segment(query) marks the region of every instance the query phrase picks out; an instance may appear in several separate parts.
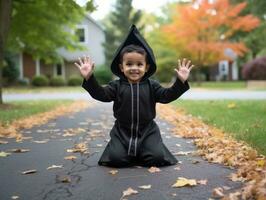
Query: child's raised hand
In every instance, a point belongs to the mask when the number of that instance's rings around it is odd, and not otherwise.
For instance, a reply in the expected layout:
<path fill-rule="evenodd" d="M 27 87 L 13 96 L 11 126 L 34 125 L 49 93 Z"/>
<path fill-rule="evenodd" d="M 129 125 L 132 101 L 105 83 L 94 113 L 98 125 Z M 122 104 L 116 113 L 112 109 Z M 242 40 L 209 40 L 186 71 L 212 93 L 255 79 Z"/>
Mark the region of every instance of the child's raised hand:
<path fill-rule="evenodd" d="M 79 60 L 79 65 L 78 63 L 74 63 L 78 68 L 79 69 L 82 76 L 84 78 L 87 80 L 89 79 L 93 72 L 94 66 L 94 62 L 92 62 L 92 60 L 88 57 L 90 56 L 84 56 L 83 61 L 80 57 Z"/>
<path fill-rule="evenodd" d="M 182 63 L 180 59 L 178 61 L 178 66 L 175 70 L 179 79 L 184 83 L 188 78 L 191 70 L 194 66 L 195 65 L 191 65 L 191 61 L 186 59 L 185 57 L 182 61 Z"/>

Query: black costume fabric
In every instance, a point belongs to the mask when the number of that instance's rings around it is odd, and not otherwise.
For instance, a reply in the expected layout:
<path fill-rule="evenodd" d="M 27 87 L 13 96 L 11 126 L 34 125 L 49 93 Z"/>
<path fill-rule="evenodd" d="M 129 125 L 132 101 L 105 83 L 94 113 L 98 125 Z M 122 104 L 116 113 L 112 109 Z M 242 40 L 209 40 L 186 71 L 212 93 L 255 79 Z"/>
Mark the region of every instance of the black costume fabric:
<path fill-rule="evenodd" d="M 156 113 L 155 107 L 157 103 L 168 103 L 175 100 L 190 88 L 187 81 L 184 83 L 177 78 L 174 84 L 169 88 L 164 88 L 156 81 L 148 78 L 156 71 L 156 63 L 152 50 L 133 24 L 125 40 L 118 49 L 114 57 L 111 67 L 112 72 L 121 79 L 112 81 L 107 86 L 103 87 L 99 85 L 93 74 L 87 81 L 84 79 L 82 87 L 87 90 L 94 99 L 104 102 L 113 102 L 113 111 L 116 121 L 110 133 L 111 139 L 107 145 L 98 163 L 100 165 L 104 165 L 114 167 L 126 167 L 135 165 L 148 166 L 159 166 L 172 165 L 177 163 L 176 159 L 163 144 L 159 128 L 154 120 Z M 135 44 L 141 46 L 146 50 L 148 63 L 150 66 L 142 80 L 138 83 L 129 83 L 119 67 L 120 57 L 120 50 L 130 44 Z"/>

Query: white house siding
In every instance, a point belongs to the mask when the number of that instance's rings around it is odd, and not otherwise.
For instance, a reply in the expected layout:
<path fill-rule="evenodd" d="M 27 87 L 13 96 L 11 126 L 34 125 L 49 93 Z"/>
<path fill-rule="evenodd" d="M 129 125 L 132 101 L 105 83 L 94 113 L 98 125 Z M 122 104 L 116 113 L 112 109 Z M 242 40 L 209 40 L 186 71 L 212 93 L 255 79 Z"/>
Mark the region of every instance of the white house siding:
<path fill-rule="evenodd" d="M 102 29 L 91 17 L 87 16 L 80 24 L 75 27 L 80 28 L 85 28 L 85 34 L 87 34 L 85 37 L 85 42 L 80 44 L 82 44 L 87 49 L 80 51 L 76 51 L 72 52 L 65 50 L 67 49 L 62 48 L 58 50 L 60 54 L 64 57 L 65 60 L 69 62 L 73 61 L 77 61 L 78 57 L 82 57 L 85 55 L 89 55 L 95 63 L 97 67 L 97 65 L 101 65 L 105 62 L 104 51 L 102 44 L 104 42 L 105 38 L 104 33 Z"/>

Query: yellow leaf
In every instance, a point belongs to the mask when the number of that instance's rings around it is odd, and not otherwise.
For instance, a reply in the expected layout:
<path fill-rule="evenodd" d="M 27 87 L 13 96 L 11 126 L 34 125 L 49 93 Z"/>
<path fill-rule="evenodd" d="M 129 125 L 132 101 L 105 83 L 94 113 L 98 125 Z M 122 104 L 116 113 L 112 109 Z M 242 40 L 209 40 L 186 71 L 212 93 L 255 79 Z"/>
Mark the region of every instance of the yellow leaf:
<path fill-rule="evenodd" d="M 265 160 L 258 160 L 257 163 L 258 168 L 259 167 L 263 167 L 265 164 Z"/>
<path fill-rule="evenodd" d="M 11 153 L 7 153 L 3 151 L 0 152 L 0 157 L 6 157 L 10 155 L 11 155 Z"/>
<path fill-rule="evenodd" d="M 230 109 L 236 108 L 236 104 L 235 103 L 231 103 L 226 106 Z"/>
<path fill-rule="evenodd" d="M 197 185 L 197 183 L 195 179 L 187 179 L 182 177 L 178 177 L 178 179 L 177 179 L 175 184 L 172 185 L 172 187 L 180 187 L 189 186 L 193 186 Z"/>

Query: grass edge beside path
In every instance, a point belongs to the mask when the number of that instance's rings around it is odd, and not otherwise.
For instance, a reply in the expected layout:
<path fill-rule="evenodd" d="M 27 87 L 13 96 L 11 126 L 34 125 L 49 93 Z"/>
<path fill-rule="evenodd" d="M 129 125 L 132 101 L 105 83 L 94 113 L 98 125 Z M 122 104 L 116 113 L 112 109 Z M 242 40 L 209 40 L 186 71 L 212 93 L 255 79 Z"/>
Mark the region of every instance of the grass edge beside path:
<path fill-rule="evenodd" d="M 159 117 L 173 124 L 174 128 L 172 129 L 173 133 L 179 137 L 181 137 L 193 139 L 194 143 L 198 147 L 197 153 L 210 163 L 215 163 L 222 164 L 231 168 L 235 168 L 237 173 L 233 173 L 228 177 L 233 181 L 239 181 L 244 183 L 243 187 L 225 196 L 223 193 L 223 186 L 219 187 L 219 197 L 225 200 L 237 200 L 241 199 L 245 200 L 252 199 L 265 199 L 266 195 L 266 158 L 255 150 L 245 143 L 236 141 L 234 138 L 220 130 L 210 125 L 205 124 L 202 120 L 187 114 L 183 111 L 171 105 L 167 105 L 159 104 L 157 108 Z"/>
<path fill-rule="evenodd" d="M 191 100 L 180 100 L 173 103 L 176 108 L 181 109 L 187 114 L 191 114 L 195 117 L 197 117 L 207 124 L 214 126 L 218 128 L 237 139 L 239 141 L 244 141 L 246 142 L 261 153 L 266 155 L 266 101 L 262 100 L 217 100 L 216 101 L 210 100 L 197 101 Z"/>
<path fill-rule="evenodd" d="M 31 113 L 31 114 L 28 113 L 20 118 L 18 118 L 7 123 L 2 124 L 0 120 L 0 138 L 16 138 L 17 141 L 22 141 L 23 137 L 21 133 L 19 133 L 19 129 L 30 128 L 36 125 L 39 125 L 47 123 L 50 120 L 55 118 L 66 114 L 67 113 L 77 112 L 91 105 L 86 101 L 68 101 L 69 103 L 62 104 L 58 106 L 56 104 L 53 106 L 48 106 L 47 110 L 45 111 L 41 109 L 36 113 L 35 114 Z M 38 103 L 49 102 L 54 102 L 49 100 L 50 101 L 35 101 L 35 103 L 40 102 Z M 1 110 L 0 115 L 4 113 L 4 112 L 6 112 Z M 11 116 L 16 114 L 11 111 Z M 59 102 L 65 102 L 60 100 Z M 12 105 L 11 108 L 12 110 Z M 57 106 L 56 108 L 54 107 Z"/>

